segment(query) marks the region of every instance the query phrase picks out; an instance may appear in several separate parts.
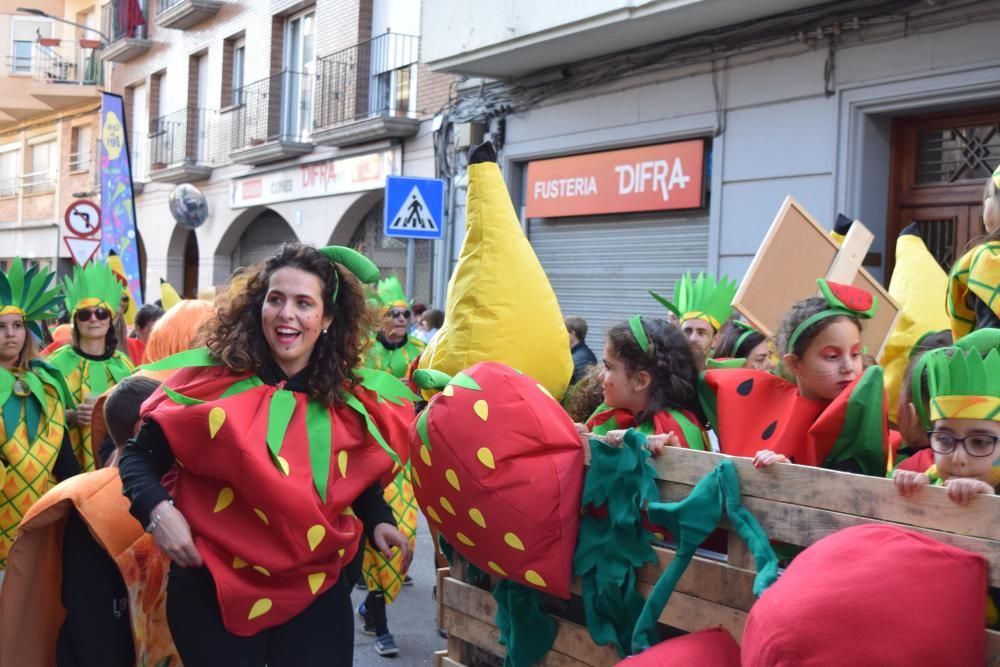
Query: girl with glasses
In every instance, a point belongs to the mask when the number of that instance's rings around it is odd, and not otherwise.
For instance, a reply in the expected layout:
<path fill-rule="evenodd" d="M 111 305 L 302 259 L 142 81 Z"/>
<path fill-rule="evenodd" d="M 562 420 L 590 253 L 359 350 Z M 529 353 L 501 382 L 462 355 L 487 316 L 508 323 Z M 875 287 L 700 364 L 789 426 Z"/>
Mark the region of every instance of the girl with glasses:
<path fill-rule="evenodd" d="M 66 280 L 63 286 L 67 306 L 70 310 L 73 330 L 72 343 L 54 351 L 47 360 L 63 374 L 76 404 L 75 409 L 66 411 L 74 450 L 83 471 L 92 471 L 100 465 L 96 450 L 101 443 L 92 443 L 90 426 L 94 400 L 109 388 L 131 374 L 134 367 L 127 355 L 119 350 L 113 320 L 117 313 L 124 288 L 111 269 L 104 265 L 93 262 L 85 267 L 76 269 L 72 277 Z"/>

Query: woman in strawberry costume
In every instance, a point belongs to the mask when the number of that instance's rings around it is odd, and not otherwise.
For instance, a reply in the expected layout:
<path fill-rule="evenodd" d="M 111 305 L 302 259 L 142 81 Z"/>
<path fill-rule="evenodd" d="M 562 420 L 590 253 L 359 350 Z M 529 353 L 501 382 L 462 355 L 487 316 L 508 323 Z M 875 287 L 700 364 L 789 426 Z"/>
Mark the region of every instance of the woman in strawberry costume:
<path fill-rule="evenodd" d="M 348 583 L 339 574 L 356 553 L 362 530 L 389 557 L 394 547 L 408 554 L 407 541 L 394 525 L 380 488 L 406 461 L 386 443 L 405 443 L 413 395 L 389 374 L 358 369 L 366 336 L 365 296 L 357 279 L 373 283 L 379 272 L 369 260 L 348 248 L 315 248 L 294 245 L 238 277 L 219 306 L 219 313 L 208 329 L 207 347 L 171 357 L 152 368 L 182 367 L 144 406 L 144 426 L 123 452 L 120 465 L 124 493 L 131 499 L 131 510 L 172 561 L 168 584 L 167 617 L 180 656 L 187 667 L 226 665 L 308 666 L 351 663 L 353 647 L 353 622 Z M 158 480 L 176 463 L 177 477 L 170 495 Z"/>

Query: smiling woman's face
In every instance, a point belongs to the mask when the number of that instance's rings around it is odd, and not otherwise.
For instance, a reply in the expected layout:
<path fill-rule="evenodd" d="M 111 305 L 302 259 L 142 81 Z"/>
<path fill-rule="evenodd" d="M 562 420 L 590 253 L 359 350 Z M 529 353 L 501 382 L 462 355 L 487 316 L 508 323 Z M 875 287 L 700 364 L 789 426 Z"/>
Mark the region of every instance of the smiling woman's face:
<path fill-rule="evenodd" d="M 304 369 L 308 363 L 316 343 L 323 330 L 330 326 L 333 318 L 326 315 L 322 297 L 322 284 L 319 276 L 295 267 L 285 267 L 275 271 L 271 276 L 261 312 L 263 333 L 277 365 L 290 377 Z"/>

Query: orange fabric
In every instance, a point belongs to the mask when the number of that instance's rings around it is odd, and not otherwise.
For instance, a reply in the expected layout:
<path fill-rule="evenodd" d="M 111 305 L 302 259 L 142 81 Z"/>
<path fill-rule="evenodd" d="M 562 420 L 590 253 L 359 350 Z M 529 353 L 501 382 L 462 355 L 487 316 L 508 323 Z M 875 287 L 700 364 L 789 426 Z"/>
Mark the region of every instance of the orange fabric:
<path fill-rule="evenodd" d="M 152 363 L 198 346 L 198 336 L 201 326 L 216 312 L 213 302 L 201 300 L 183 300 L 168 310 L 154 325 L 146 344 L 145 352 L 142 363 Z"/>
<path fill-rule="evenodd" d="M 40 355 L 43 359 L 47 357 L 52 353 L 70 343 L 68 339 L 66 340 L 55 340 L 40 351 Z"/>
<path fill-rule="evenodd" d="M 144 356 L 145 344 L 140 339 L 130 337 L 126 339 L 128 354 L 134 364 L 139 365 L 142 361 Z"/>

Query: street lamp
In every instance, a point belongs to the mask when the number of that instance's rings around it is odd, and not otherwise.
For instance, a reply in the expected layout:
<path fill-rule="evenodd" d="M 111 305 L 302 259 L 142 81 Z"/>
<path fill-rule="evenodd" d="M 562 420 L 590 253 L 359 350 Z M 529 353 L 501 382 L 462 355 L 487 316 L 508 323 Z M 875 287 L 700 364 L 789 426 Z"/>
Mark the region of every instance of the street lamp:
<path fill-rule="evenodd" d="M 66 24 L 88 31 L 96 33 L 101 38 L 101 48 L 107 45 L 111 41 L 104 33 L 97 29 L 55 16 L 48 14 L 40 9 L 32 8 L 17 7 L 16 12 L 37 16 Z"/>

